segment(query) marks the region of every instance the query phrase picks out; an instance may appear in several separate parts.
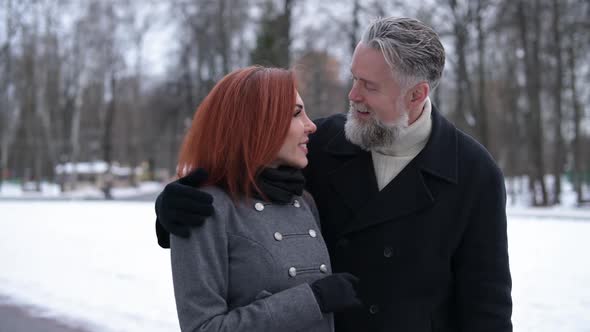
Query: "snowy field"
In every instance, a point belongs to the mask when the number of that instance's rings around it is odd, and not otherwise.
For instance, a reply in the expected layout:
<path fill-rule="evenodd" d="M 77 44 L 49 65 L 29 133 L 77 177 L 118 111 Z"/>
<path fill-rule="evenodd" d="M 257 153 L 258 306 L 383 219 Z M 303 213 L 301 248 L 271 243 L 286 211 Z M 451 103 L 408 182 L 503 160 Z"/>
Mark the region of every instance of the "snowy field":
<path fill-rule="evenodd" d="M 155 242 L 153 203 L 120 202 L 0 201 L 0 297 L 3 301 L 32 306 L 38 314 L 61 319 L 74 324 L 82 323 L 94 331 L 150 332 L 179 330 L 175 311 L 168 252 L 159 248 Z M 509 211 L 509 246 L 513 278 L 514 332 L 590 332 L 590 327 L 590 244 L 590 210 L 545 209 L 541 210 L 519 208 Z"/>

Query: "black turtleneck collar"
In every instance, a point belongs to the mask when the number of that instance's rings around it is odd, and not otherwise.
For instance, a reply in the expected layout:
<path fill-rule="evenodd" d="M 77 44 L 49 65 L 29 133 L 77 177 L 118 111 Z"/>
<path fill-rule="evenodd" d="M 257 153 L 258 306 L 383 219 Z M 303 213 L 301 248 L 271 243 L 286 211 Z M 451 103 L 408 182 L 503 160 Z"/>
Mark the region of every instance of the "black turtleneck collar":
<path fill-rule="evenodd" d="M 272 202 L 284 204 L 292 201 L 293 196 L 301 196 L 305 182 L 301 169 L 285 166 L 281 166 L 277 168 L 264 168 L 258 175 L 256 179 L 256 184 L 265 196 Z M 254 192 L 254 196 L 263 199 L 258 192 Z"/>

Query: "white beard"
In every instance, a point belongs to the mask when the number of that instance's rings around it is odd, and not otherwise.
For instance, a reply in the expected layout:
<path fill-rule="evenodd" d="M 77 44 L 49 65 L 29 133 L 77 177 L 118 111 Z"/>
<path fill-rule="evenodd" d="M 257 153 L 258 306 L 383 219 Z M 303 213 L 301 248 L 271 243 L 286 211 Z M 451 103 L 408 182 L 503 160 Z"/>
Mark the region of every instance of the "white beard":
<path fill-rule="evenodd" d="M 396 141 L 405 134 L 409 125 L 409 115 L 407 111 L 402 108 L 401 101 L 396 105 L 398 110 L 402 109 L 401 115 L 397 120 L 390 124 L 384 124 L 374 116 L 374 114 L 369 108 L 370 116 L 367 120 L 359 120 L 356 114 L 357 110 L 367 110 L 367 106 L 363 104 L 357 103 L 351 101 L 345 125 L 345 136 L 349 141 L 367 151 L 378 150 L 389 147 Z"/>

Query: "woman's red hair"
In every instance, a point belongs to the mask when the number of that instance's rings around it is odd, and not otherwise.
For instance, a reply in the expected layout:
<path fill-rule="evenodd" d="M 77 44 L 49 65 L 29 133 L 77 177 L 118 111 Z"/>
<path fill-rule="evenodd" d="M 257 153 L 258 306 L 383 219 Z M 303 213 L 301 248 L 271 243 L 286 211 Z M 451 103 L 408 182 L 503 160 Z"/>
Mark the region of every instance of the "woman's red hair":
<path fill-rule="evenodd" d="M 252 66 L 233 71 L 218 82 L 197 109 L 190 128 L 184 139 L 178 161 L 178 176 L 182 177 L 199 167 L 204 169 L 210 174 L 205 185 L 213 185 L 222 186 L 234 199 L 241 195 L 249 196 L 253 191 L 258 189 L 255 183 L 256 174 L 264 167 L 274 161 L 286 137 L 292 119 L 296 98 L 296 86 L 294 72 L 284 69 Z"/>

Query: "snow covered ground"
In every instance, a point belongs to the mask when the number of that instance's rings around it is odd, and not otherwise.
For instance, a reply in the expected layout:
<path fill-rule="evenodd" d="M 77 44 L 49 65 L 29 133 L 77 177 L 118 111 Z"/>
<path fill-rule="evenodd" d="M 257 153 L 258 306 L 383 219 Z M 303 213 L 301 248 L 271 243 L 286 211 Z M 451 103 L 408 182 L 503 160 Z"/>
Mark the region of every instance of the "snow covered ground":
<path fill-rule="evenodd" d="M 84 202 L 36 202 L 0 201 L 0 294 L 18 303 L 34 304 L 47 309 L 47 314 L 85 321 L 96 331 L 179 331 L 174 301 L 168 251 L 158 248 L 155 237 L 153 203 L 144 202 L 104 202 L 100 201 Z"/>
<path fill-rule="evenodd" d="M 61 193 L 58 185 L 54 183 L 42 182 L 40 191 L 23 191 L 21 184 L 11 183 L 3 183 L 0 187 L 0 198 L 7 199 L 25 199 L 29 200 L 34 199 L 51 200 L 58 199 L 62 200 L 69 199 L 104 199 L 104 194 L 97 186 L 83 185 L 78 189 Z M 142 182 L 137 187 L 113 188 L 112 195 L 114 199 L 123 199 L 136 197 L 147 194 L 157 193 L 162 190 L 164 184 L 157 182 Z M 27 183 L 26 187 L 33 187 L 34 183 Z"/>
<path fill-rule="evenodd" d="M 169 263 L 169 252 L 159 249 L 155 241 L 153 203 L 147 202 L 58 201 L 0 201 L 0 298 L 17 304 L 34 305 L 42 315 L 57 317 L 66 321 L 84 322 L 94 331 L 154 332 L 179 330 L 176 316 Z M 590 266 L 588 256 L 590 252 L 590 210 L 547 209 L 543 210 L 521 208 L 509 210 L 509 246 L 513 278 L 514 332 L 590 332 Z"/>

